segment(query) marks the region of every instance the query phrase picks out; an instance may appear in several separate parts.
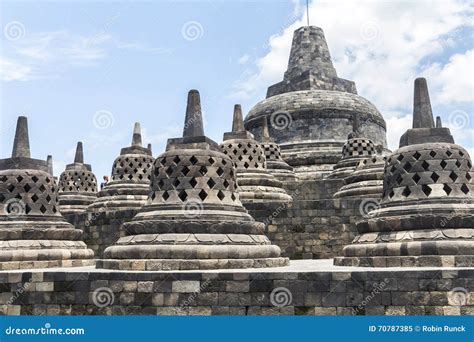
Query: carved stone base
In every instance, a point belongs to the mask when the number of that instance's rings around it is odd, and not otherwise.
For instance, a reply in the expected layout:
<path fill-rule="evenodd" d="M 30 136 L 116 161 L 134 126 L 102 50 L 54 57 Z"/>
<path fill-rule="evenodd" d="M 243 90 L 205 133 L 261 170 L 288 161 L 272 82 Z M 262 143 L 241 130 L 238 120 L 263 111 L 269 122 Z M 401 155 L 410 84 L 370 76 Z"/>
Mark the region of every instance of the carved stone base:
<path fill-rule="evenodd" d="M 339 266 L 373 267 L 474 267 L 474 256 L 470 255 L 445 256 L 443 255 L 427 255 L 425 256 L 384 256 L 362 257 L 338 257 L 334 259 L 334 265 Z"/>

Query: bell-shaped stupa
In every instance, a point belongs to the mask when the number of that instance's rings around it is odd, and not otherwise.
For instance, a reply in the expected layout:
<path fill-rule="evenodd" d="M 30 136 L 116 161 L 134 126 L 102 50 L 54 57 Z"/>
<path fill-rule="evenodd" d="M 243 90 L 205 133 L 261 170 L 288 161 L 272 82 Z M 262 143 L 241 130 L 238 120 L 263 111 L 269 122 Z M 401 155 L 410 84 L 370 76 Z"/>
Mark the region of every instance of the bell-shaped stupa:
<path fill-rule="evenodd" d="M 18 118 L 12 156 L 8 158 L 0 160 L 0 202 L 2 206 L 0 213 L 0 270 L 34 268 L 46 268 L 68 266 L 82 266 L 94 264 L 93 253 L 82 240 L 82 231 L 74 227 L 61 216 L 58 206 L 58 190 L 46 160 L 31 159 L 28 132 L 27 118 L 22 116 Z"/>
<path fill-rule="evenodd" d="M 326 40 L 322 29 L 312 26 L 298 28 L 294 33 L 288 65 L 282 81 L 269 87 L 265 99 L 254 106 L 245 118 L 245 127 L 259 139 L 263 131 L 261 118 L 265 117 L 270 123 L 270 135 L 281 148 L 283 159 L 291 165 L 299 178 L 306 179 L 323 178 L 332 171 L 332 167 L 340 160 L 340 151 L 352 129 L 354 116 L 362 123 L 360 135 L 372 141 L 377 145 L 381 144 L 386 148 L 386 124 L 381 114 L 371 102 L 358 95 L 354 82 L 339 78 L 333 65 Z"/>
<path fill-rule="evenodd" d="M 150 178 L 153 161 L 151 149 L 142 147 L 142 142 L 140 125 L 137 121 L 134 126 L 132 141 L 132 145 L 121 149 L 121 153 L 115 160 L 113 164 L 111 179 L 98 194 L 97 198 L 88 208 L 89 212 L 101 211 L 105 209 L 108 211 L 113 211 L 135 209 L 142 207 L 147 201 L 150 182 Z"/>
<path fill-rule="evenodd" d="M 473 182 L 474 174 L 470 157 L 464 148 L 455 144 L 448 128 L 442 128 L 440 121 L 435 128 L 426 82 L 423 78 L 415 79 L 415 89 L 413 119 L 413 128 L 408 130 L 400 139 L 400 148 L 392 153 L 387 160 L 384 173 L 383 197 L 379 208 L 370 212 L 369 218 L 356 224 L 359 234 L 352 243 L 344 248 L 344 257 L 336 258 L 334 264 L 341 265 L 370 266 L 425 266 L 472 267 L 474 263 L 474 223 Z"/>
<path fill-rule="evenodd" d="M 272 244 L 264 234 L 264 224 L 255 221 L 241 204 L 237 190 L 236 173 L 231 159 L 221 151 L 218 144 L 204 135 L 199 92 L 192 89 L 188 95 L 185 124 L 182 138 L 168 139 L 166 151 L 155 159 L 148 201 L 131 221 L 123 224 L 122 229 L 126 235 L 104 251 L 104 259 L 98 261 L 97 267 L 101 268 L 131 270 L 163 270 L 241 268 L 283 266 L 288 264 L 288 259 L 280 257 L 280 248 Z"/>
<path fill-rule="evenodd" d="M 263 133 L 261 139 L 261 143 L 265 156 L 266 161 L 266 165 L 268 172 L 275 176 L 279 180 L 283 182 L 289 182 L 294 181 L 297 179 L 294 172 L 292 167 L 289 165 L 282 159 L 281 152 L 279 145 L 274 142 L 274 139 L 271 138 L 269 134 L 267 119 L 263 116 L 262 121 Z"/>
<path fill-rule="evenodd" d="M 59 184 L 59 205 L 62 215 L 69 214 L 81 213 L 85 211 L 88 205 L 92 203 L 97 198 L 97 182 L 96 177 L 92 172 L 90 164 L 84 164 L 83 147 L 82 141 L 77 143 L 74 163 L 67 165 L 65 171 L 60 175 Z"/>
<path fill-rule="evenodd" d="M 242 113 L 240 105 L 235 105 L 233 118 L 232 131 L 224 133 L 223 141 L 220 146 L 223 152 L 231 158 L 235 165 L 237 174 L 237 180 L 239 187 L 239 192 L 242 203 L 269 202 L 291 202 L 292 198 L 286 192 L 282 187 L 282 183 L 267 170 L 265 154 L 261 144 L 256 141 L 251 133 L 245 130 L 243 120 Z"/>

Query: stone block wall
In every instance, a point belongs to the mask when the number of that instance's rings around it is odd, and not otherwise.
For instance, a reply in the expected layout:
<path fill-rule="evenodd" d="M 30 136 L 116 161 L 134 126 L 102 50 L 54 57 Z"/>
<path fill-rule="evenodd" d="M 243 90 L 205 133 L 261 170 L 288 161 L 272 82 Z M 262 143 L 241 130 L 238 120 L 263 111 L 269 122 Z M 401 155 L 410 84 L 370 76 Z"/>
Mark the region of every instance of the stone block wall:
<path fill-rule="evenodd" d="M 96 258 L 101 258 L 104 250 L 109 246 L 113 245 L 117 241 L 119 237 L 124 236 L 123 232 L 121 230 L 122 223 L 130 221 L 134 217 L 138 210 L 134 209 L 129 210 L 113 211 L 101 211 L 94 213 L 73 214 L 65 215 L 66 219 L 77 228 L 84 230 L 84 242 L 94 251 Z"/>
<path fill-rule="evenodd" d="M 332 271 L 306 272 L 302 271 L 230 272 L 215 271 L 207 272 L 140 272 L 68 271 L 0 272 L 0 315 L 126 315 L 293 315 L 474 315 L 474 270 L 410 270 L 399 271 Z"/>
<path fill-rule="evenodd" d="M 342 248 L 347 244 L 351 243 L 357 232 L 354 224 L 363 218 L 359 209 L 362 199 L 332 199 L 332 195 L 343 185 L 343 180 L 317 180 L 311 181 L 284 183 L 285 189 L 293 198 L 293 203 L 287 205 L 277 204 L 245 204 L 249 212 L 255 219 L 266 223 L 266 234 L 272 242 L 281 248 L 284 256 L 294 259 L 318 259 L 331 258 L 342 255 Z"/>

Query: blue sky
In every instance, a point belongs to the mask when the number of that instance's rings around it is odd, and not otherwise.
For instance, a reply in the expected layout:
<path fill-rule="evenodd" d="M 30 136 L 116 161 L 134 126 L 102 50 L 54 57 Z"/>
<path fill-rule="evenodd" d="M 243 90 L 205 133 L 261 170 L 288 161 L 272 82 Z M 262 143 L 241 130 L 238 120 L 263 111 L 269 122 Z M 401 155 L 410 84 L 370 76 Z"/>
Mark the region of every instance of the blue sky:
<path fill-rule="evenodd" d="M 55 173 L 59 174 L 67 163 L 72 162 L 76 141 L 84 140 L 85 158 L 98 177 L 108 173 L 121 148 L 130 144 L 134 121 L 141 121 L 145 143 L 152 142 L 155 156 L 163 152 L 167 138 L 181 136 L 187 91 L 193 88 L 200 90 L 207 135 L 219 142 L 224 132 L 230 130 L 233 104 L 241 103 L 245 112 L 264 97 L 267 87 L 281 79 L 287 63 L 292 32 L 304 23 L 305 9 L 301 1 L 245 1 L 92 2 L 33 2 L 3 1 L 1 5 L 1 81 L 0 150 L 2 157 L 10 156 L 16 118 L 19 114 L 28 115 L 33 158 L 43 158 L 52 153 L 55 163 Z M 339 77 L 355 80 L 360 94 L 374 103 L 387 120 L 389 146 L 395 148 L 399 137 L 411 124 L 413 78 L 419 76 L 427 77 L 435 114 L 442 116 L 445 125 L 452 127 L 456 141 L 474 153 L 473 84 L 474 79 L 472 13 L 469 2 L 447 1 L 431 3 L 380 2 L 310 1 L 311 24 L 323 27 Z"/>

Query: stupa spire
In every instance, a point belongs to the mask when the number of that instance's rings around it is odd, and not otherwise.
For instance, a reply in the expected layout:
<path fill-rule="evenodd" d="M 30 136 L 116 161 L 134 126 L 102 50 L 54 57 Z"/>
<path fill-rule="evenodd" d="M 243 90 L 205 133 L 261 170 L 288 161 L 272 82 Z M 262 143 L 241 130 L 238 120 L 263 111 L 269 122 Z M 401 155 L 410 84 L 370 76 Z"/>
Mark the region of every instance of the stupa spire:
<path fill-rule="evenodd" d="M 134 127 L 132 141 L 132 146 L 142 146 L 141 127 L 139 122 L 135 122 Z"/>
<path fill-rule="evenodd" d="M 14 142 L 12 153 L 12 158 L 24 157 L 25 158 L 30 158 L 30 150 L 29 141 L 28 128 L 27 117 L 23 116 L 18 117 Z"/>
<path fill-rule="evenodd" d="M 236 133 L 245 131 L 241 106 L 240 104 L 235 104 L 234 107 L 233 119 L 232 126 L 232 132 Z"/>
<path fill-rule="evenodd" d="M 416 78 L 414 84 L 414 96 L 413 119 L 413 128 L 433 128 L 435 127 L 429 95 L 428 89 L 427 82 L 425 78 Z"/>
<path fill-rule="evenodd" d="M 83 150 L 83 146 L 82 142 L 77 142 L 77 145 L 75 154 L 74 163 L 78 163 L 83 164 L 84 162 Z"/>
<path fill-rule="evenodd" d="M 47 163 L 48 173 L 52 175 L 54 175 L 53 172 L 53 164 L 52 155 L 48 155 L 47 158 Z"/>
<path fill-rule="evenodd" d="M 270 142 L 271 140 L 269 133 L 269 130 L 267 121 L 266 117 L 262 117 L 262 142 Z"/>
<path fill-rule="evenodd" d="M 204 136 L 201 107 L 200 96 L 199 92 L 193 89 L 189 91 L 188 95 L 186 112 L 185 121 L 183 132 L 183 137 L 189 137 Z"/>

